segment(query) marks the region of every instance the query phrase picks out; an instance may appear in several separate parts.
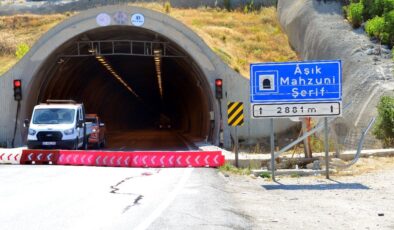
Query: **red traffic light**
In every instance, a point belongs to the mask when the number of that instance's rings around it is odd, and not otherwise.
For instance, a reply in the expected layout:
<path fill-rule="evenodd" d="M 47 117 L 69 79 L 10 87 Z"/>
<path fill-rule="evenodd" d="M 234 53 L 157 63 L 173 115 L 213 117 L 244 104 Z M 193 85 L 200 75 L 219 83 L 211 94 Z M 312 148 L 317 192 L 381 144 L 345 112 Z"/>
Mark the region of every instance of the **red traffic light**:
<path fill-rule="evenodd" d="M 13 81 L 14 85 L 14 88 L 18 88 L 21 87 L 21 80 L 15 80 Z"/>
<path fill-rule="evenodd" d="M 14 99 L 17 101 L 21 101 L 22 99 L 22 84 L 20 79 L 18 79 L 13 81 L 14 91 Z"/>
<path fill-rule="evenodd" d="M 222 99 L 223 97 L 223 91 L 222 86 L 223 84 L 222 79 L 216 79 L 215 82 L 215 86 L 216 98 L 218 99 Z"/>
<path fill-rule="evenodd" d="M 223 84 L 222 79 L 216 79 L 215 81 L 215 85 L 218 86 L 222 86 L 222 82 Z"/>

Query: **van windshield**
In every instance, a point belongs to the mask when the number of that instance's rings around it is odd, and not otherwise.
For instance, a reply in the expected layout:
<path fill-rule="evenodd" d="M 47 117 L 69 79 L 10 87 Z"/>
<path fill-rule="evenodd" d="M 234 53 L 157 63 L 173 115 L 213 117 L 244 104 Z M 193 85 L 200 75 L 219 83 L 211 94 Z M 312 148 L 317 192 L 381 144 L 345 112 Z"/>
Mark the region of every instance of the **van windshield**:
<path fill-rule="evenodd" d="M 34 111 L 33 124 L 72 124 L 74 123 L 75 115 L 75 110 L 73 109 L 62 109 L 53 108 L 49 109 L 37 109 Z"/>

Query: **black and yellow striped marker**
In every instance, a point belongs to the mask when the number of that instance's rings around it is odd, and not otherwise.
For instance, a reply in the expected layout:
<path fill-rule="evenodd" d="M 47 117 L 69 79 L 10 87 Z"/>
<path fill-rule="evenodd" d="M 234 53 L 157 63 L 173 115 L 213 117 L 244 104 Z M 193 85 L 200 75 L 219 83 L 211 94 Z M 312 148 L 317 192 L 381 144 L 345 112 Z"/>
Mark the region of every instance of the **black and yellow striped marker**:
<path fill-rule="evenodd" d="M 227 109 L 228 117 L 228 125 L 231 126 L 242 126 L 244 123 L 244 115 L 243 111 L 244 107 L 242 102 L 229 102 L 228 105 L 228 111 Z"/>

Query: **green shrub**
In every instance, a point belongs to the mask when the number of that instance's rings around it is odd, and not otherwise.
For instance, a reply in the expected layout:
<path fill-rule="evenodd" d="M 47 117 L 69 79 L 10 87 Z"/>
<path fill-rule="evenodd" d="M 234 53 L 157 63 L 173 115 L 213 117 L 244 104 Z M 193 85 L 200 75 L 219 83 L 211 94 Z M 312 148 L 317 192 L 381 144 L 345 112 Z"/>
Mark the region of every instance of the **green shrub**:
<path fill-rule="evenodd" d="M 292 178 L 300 178 L 301 176 L 301 175 L 297 173 L 293 173 L 289 176 Z"/>
<path fill-rule="evenodd" d="M 15 55 L 19 60 L 22 59 L 25 54 L 29 51 L 30 47 L 25 43 L 22 43 L 18 45 L 16 50 Z"/>
<path fill-rule="evenodd" d="M 250 175 L 251 173 L 251 169 L 249 168 L 238 168 L 232 165 L 231 163 L 227 162 L 222 166 L 218 168 L 220 169 L 219 170 L 224 173 L 230 173 L 240 175 Z"/>
<path fill-rule="evenodd" d="M 386 13 L 384 16 L 385 25 L 385 29 L 384 29 L 386 34 L 387 40 L 387 42 L 383 42 L 389 44 L 390 46 L 394 46 L 394 10 L 390 10 L 392 11 Z"/>
<path fill-rule="evenodd" d="M 393 10 L 394 10 L 394 0 L 384 0 L 383 3 L 383 12 L 384 14 L 389 12 Z"/>
<path fill-rule="evenodd" d="M 394 49 L 392 49 L 392 59 L 394 62 Z"/>
<path fill-rule="evenodd" d="M 366 24 L 365 25 L 365 30 L 368 34 L 369 35 L 378 38 L 380 41 L 381 39 L 381 35 L 384 31 L 385 27 L 385 21 L 383 17 L 376 16 L 372 19 L 368 20 Z"/>
<path fill-rule="evenodd" d="M 164 9 L 165 13 L 169 14 L 171 10 L 171 3 L 168 1 L 167 0 L 164 4 Z"/>
<path fill-rule="evenodd" d="M 267 172 L 263 172 L 258 175 L 262 178 L 271 178 L 271 173 Z"/>
<path fill-rule="evenodd" d="M 383 96 L 380 100 L 380 101 L 377 107 L 378 109 L 378 116 L 373 132 L 377 139 L 382 140 L 384 147 L 393 147 L 394 145 L 394 97 L 387 96 Z"/>
<path fill-rule="evenodd" d="M 244 6 L 244 10 L 243 10 L 245 14 L 248 13 L 253 12 L 255 9 L 254 4 L 254 0 L 252 0 Z"/>
<path fill-rule="evenodd" d="M 360 3 L 352 3 L 349 5 L 348 12 L 348 19 L 351 23 L 354 28 L 356 28 L 360 27 L 360 26 L 363 21 L 363 5 L 360 1 Z"/>
<path fill-rule="evenodd" d="M 373 18 L 376 16 L 383 16 L 383 14 L 388 12 L 394 9 L 394 0 L 362 0 L 361 3 L 363 4 L 364 8 L 363 14 L 364 18 L 365 21 L 369 19 Z"/>
<path fill-rule="evenodd" d="M 343 15 L 345 19 L 348 17 L 348 6 L 344 6 L 342 7 L 343 13 Z"/>
<path fill-rule="evenodd" d="M 384 2 L 384 0 L 362 0 L 361 2 L 363 5 L 363 12 L 364 20 L 367 20 L 375 17 L 376 16 L 382 16 L 384 7 L 383 8 Z"/>

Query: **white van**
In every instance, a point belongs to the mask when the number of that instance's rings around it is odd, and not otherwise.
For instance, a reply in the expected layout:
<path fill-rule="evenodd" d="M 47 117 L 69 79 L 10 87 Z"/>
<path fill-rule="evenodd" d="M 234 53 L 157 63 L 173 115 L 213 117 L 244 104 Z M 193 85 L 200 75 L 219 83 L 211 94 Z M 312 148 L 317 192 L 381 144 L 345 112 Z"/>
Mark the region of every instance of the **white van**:
<path fill-rule="evenodd" d="M 47 103 L 43 103 L 35 106 L 32 115 L 31 121 L 25 119 L 25 124 L 28 128 L 27 144 L 29 149 L 71 149 L 86 148 L 88 135 L 92 133 L 91 124 L 85 122 L 85 112 L 83 104 L 79 104 L 74 101 L 66 100 L 47 100 Z"/>

